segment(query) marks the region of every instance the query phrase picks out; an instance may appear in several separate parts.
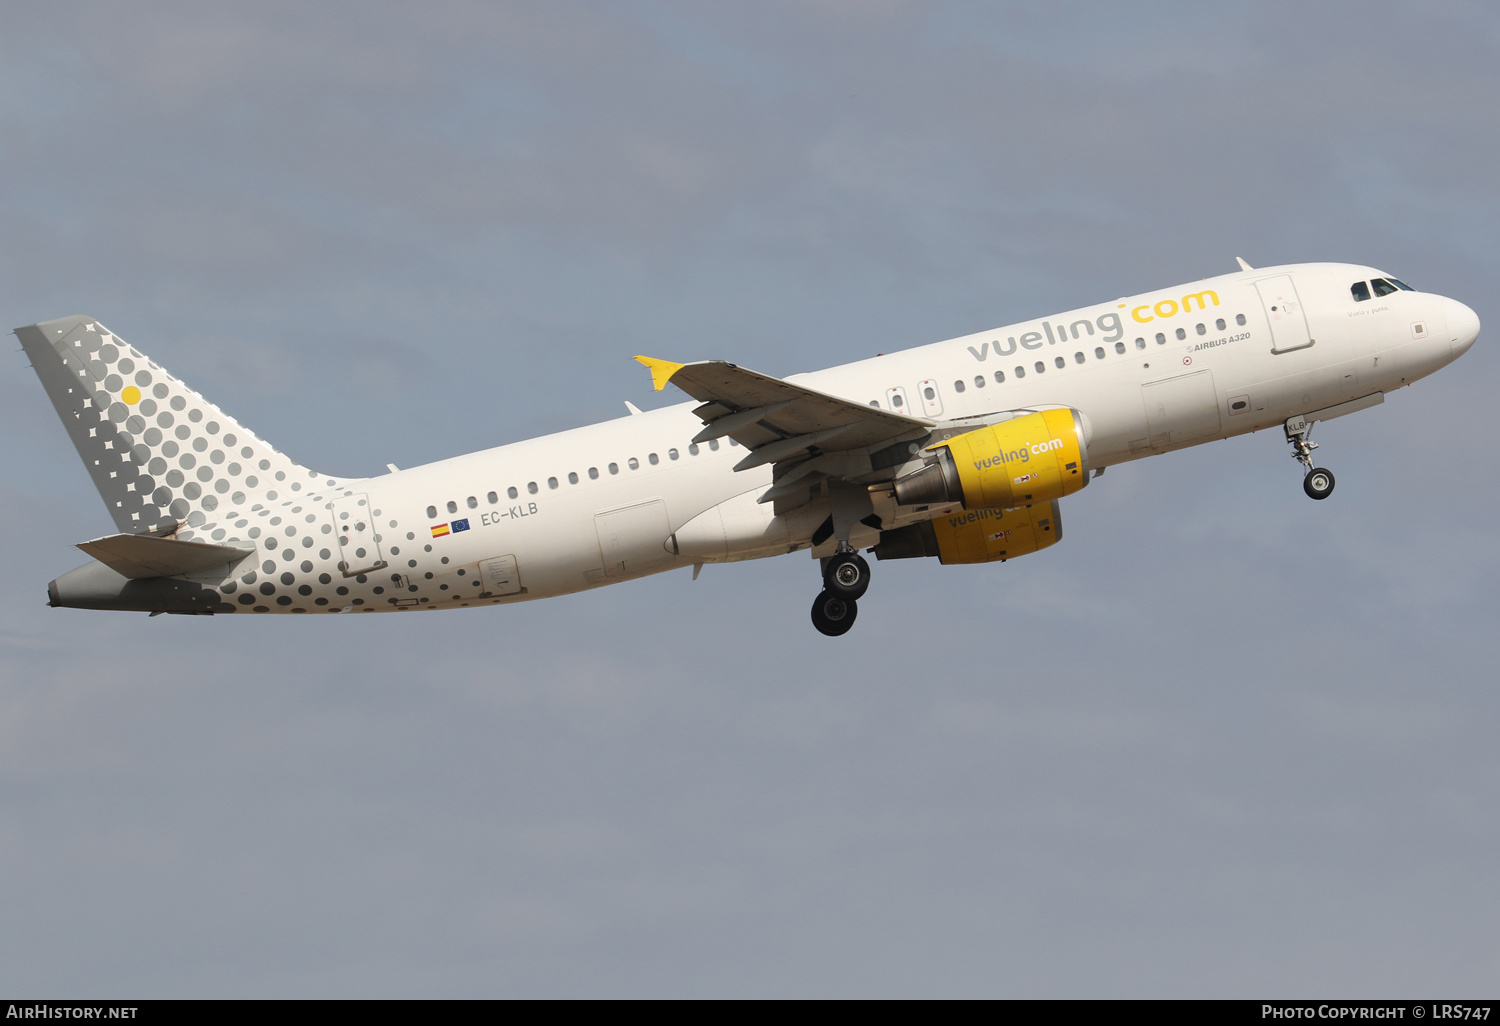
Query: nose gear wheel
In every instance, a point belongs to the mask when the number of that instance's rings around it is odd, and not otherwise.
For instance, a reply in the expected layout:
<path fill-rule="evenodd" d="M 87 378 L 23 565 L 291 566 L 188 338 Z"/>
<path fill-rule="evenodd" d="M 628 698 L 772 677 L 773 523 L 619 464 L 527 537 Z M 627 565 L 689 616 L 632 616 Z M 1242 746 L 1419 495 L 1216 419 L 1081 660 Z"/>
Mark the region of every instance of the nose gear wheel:
<path fill-rule="evenodd" d="M 1316 500 L 1320 500 L 1329 496 L 1334 489 L 1335 481 L 1333 474 L 1328 470 L 1321 468 L 1313 468 L 1305 475 L 1303 485 L 1305 493 L 1310 497 Z"/>

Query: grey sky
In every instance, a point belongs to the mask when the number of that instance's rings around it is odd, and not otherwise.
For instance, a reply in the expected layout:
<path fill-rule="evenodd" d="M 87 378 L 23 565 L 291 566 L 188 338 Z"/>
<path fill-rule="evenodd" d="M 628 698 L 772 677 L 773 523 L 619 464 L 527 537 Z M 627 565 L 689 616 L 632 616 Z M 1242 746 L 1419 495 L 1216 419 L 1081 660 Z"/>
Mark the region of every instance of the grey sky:
<path fill-rule="evenodd" d="M 1385 996 L 1489 993 L 1500 974 L 1500 807 L 1492 415 L 1498 363 L 1488 331 L 1463 361 L 1368 412 L 1317 429 L 1338 493 L 1312 504 L 1280 439 L 1268 433 L 1119 467 L 1064 504 L 1062 545 L 1001 566 L 883 563 L 851 635 L 826 640 L 807 623 L 816 571 L 804 556 L 662 576 L 571 598 L 433 617 L 208 619 L 45 609 L 45 582 L 86 560 L 71 544 L 110 531 L 107 515 L 22 356 L 0 378 L 0 505 L 9 575 L 0 606 L 0 989 L 11 994 L 404 996 L 617 995 Z M 630 356 L 723 357 L 775 375 L 803 371 L 1233 269 L 1236 254 L 1256 264 L 1326 259 L 1370 262 L 1500 321 L 1495 305 L 1500 18 L 1485 3 L 1204 5 L 858 3 L 478 4 L 5 4 L 0 11 L 0 307 L 12 326 L 73 313 L 92 314 L 300 462 L 343 476 L 414 464 L 665 403 Z"/>

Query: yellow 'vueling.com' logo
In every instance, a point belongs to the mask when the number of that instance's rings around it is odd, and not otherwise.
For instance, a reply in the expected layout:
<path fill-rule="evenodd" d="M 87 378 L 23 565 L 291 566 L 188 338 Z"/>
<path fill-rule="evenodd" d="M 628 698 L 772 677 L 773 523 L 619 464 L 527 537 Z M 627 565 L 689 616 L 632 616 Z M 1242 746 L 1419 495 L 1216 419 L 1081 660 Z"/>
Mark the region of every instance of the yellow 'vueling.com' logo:
<path fill-rule="evenodd" d="M 1131 318 L 1139 323 L 1148 323 L 1159 318 L 1164 319 L 1190 311 L 1195 300 L 1200 311 L 1208 309 L 1208 305 L 1219 306 L 1219 298 L 1215 290 L 1206 290 L 1202 292 L 1183 296 L 1180 305 L 1175 299 L 1164 299 L 1153 304 L 1144 304 L 1131 309 Z M 1128 304 L 1118 304 L 1122 308 Z M 1143 315 L 1146 310 L 1152 312 Z"/>

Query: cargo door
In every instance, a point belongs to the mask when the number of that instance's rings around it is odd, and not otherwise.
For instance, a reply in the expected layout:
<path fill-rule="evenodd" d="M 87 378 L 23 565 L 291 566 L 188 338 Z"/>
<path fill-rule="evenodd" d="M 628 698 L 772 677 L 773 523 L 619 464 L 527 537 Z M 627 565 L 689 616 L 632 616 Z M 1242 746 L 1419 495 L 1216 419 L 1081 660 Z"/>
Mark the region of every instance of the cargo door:
<path fill-rule="evenodd" d="M 1269 322 L 1272 336 L 1272 352 L 1279 353 L 1304 348 L 1313 344 L 1303 308 L 1290 275 L 1280 275 L 1255 282 Z"/>
<path fill-rule="evenodd" d="M 387 564 L 382 555 L 367 494 L 359 493 L 335 499 L 331 505 L 330 511 L 340 552 L 340 568 L 346 578 L 384 568 Z"/>
<path fill-rule="evenodd" d="M 641 572 L 670 563 L 674 559 L 664 546 L 671 531 L 664 500 L 655 499 L 596 514 L 595 519 L 605 577 L 614 577 Z"/>
<path fill-rule="evenodd" d="M 1164 448 L 1216 436 L 1222 428 L 1217 393 L 1210 370 L 1196 372 L 1142 385 L 1147 418 L 1150 444 L 1152 448 Z"/>

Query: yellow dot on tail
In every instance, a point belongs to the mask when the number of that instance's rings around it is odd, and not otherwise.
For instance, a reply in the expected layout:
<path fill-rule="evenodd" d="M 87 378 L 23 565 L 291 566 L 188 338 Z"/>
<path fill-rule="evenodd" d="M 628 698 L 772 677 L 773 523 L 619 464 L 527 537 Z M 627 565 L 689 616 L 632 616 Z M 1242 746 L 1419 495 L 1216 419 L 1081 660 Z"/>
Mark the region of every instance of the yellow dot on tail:
<path fill-rule="evenodd" d="M 120 397 L 123 402 L 128 405 L 134 405 L 140 400 L 141 396 L 140 390 L 136 387 L 132 385 L 125 388 L 122 392 Z"/>

